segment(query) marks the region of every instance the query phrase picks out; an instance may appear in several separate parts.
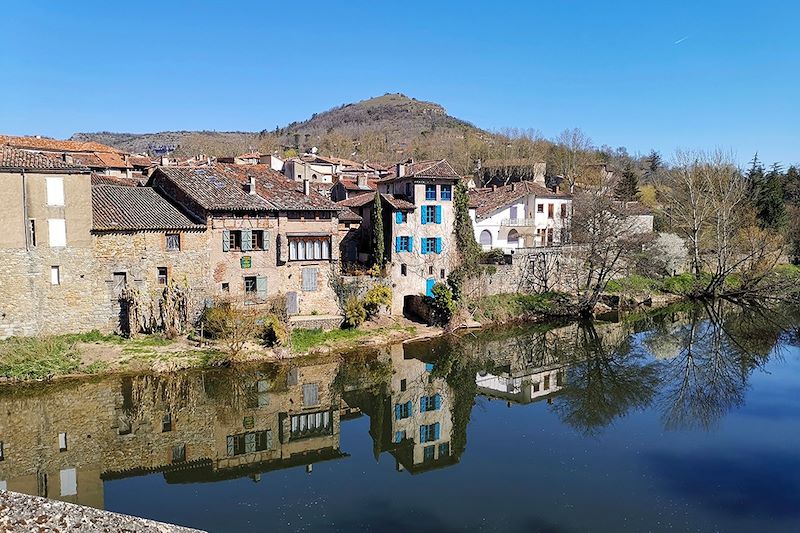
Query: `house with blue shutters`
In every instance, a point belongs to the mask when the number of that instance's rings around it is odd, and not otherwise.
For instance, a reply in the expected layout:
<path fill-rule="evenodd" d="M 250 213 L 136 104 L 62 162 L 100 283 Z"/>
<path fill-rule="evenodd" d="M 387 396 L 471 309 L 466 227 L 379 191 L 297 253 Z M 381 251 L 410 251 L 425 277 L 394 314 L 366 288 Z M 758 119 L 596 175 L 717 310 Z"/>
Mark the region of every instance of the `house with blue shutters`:
<path fill-rule="evenodd" d="M 389 216 L 389 224 L 384 226 L 390 236 L 388 251 L 388 265 L 393 284 L 393 312 L 399 314 L 403 312 L 406 297 L 423 294 L 430 296 L 433 285 L 437 282 L 446 280 L 447 275 L 457 266 L 458 255 L 455 246 L 454 222 L 455 216 L 453 200 L 455 188 L 461 177 L 445 159 L 440 161 L 409 162 L 398 164 L 391 175 L 378 181 L 379 191 L 395 199 L 401 200 L 414 209 L 394 209 Z"/>

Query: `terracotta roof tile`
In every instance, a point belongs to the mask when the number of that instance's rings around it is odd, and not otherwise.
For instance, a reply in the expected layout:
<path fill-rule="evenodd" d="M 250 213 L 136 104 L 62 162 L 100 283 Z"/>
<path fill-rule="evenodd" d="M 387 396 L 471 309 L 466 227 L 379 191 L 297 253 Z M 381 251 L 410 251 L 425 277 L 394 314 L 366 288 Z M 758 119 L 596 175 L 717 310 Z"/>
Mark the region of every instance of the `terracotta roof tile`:
<path fill-rule="evenodd" d="M 361 207 L 373 202 L 375 197 L 374 194 L 360 194 L 338 202 L 337 201 L 336 205 L 349 208 L 356 207 Z M 403 211 L 412 211 L 416 208 L 415 204 L 390 194 L 382 193 L 381 194 L 382 199 L 395 209 Z"/>
<path fill-rule="evenodd" d="M 522 181 L 495 188 L 485 188 L 473 189 L 469 191 L 469 207 L 476 209 L 476 217 L 484 218 L 501 209 L 530 194 L 534 194 L 538 198 L 559 198 L 570 199 L 570 195 L 552 191 L 540 184 L 530 181 Z"/>
<path fill-rule="evenodd" d="M 18 149 L 8 146 L 0 146 L 0 169 L 20 169 L 43 170 L 57 170 L 88 171 L 87 167 L 65 162 L 61 159 L 53 157 L 49 157 L 39 153 Z"/>
<path fill-rule="evenodd" d="M 122 153 L 122 151 L 107 145 L 95 142 L 72 141 L 66 140 L 59 140 L 41 137 L 0 135 L 0 144 L 5 144 L 17 148 L 22 148 L 38 150 L 69 152 L 92 152 L 115 153 Z"/>
<path fill-rule="evenodd" d="M 93 229 L 98 231 L 121 230 L 119 231 L 143 230 L 204 229 L 205 225 L 196 223 L 161 196 L 152 187 L 134 187 L 107 185 L 92 187 L 92 199 Z"/>
<path fill-rule="evenodd" d="M 424 161 L 419 162 L 405 163 L 405 172 L 403 178 L 412 177 L 421 177 L 448 178 L 460 181 L 461 177 L 455 170 L 445 159 L 440 160 Z M 386 182 L 398 179 L 396 165 L 389 170 L 389 175 L 385 178 L 383 178 L 379 181 Z"/>
<path fill-rule="evenodd" d="M 349 209 L 344 209 L 339 212 L 338 218 L 339 222 L 362 222 L 362 217 L 350 209 Z"/>

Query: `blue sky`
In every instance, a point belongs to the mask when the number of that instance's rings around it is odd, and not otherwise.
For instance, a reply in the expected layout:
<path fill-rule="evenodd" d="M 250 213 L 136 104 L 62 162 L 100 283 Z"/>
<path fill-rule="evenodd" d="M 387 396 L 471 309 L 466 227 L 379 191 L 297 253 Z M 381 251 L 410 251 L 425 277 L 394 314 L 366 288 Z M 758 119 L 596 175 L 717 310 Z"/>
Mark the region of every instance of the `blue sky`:
<path fill-rule="evenodd" d="M 567 127 L 581 127 L 597 145 L 626 146 L 634 153 L 656 148 L 668 156 L 677 148 L 731 149 L 743 163 L 757 150 L 765 162 L 800 163 L 800 42 L 797 38 L 800 1 L 621 2 L 454 2 L 379 1 L 315 2 L 45 2 L 31 1 L 3 5 L 0 43 L 0 133 L 66 137 L 77 131 L 143 132 L 190 129 L 258 131 L 304 119 L 316 111 L 393 91 L 442 104 L 449 113 L 486 129 L 533 128 L 550 138 Z"/>

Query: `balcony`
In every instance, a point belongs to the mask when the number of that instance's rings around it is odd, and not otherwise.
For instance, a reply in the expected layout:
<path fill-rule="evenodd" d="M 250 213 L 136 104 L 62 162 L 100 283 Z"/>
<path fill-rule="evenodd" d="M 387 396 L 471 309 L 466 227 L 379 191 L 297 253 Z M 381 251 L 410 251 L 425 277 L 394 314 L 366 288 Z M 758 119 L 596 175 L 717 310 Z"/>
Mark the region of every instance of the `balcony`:
<path fill-rule="evenodd" d="M 510 218 L 508 219 L 501 220 L 500 225 L 503 226 L 529 227 L 535 227 L 535 219 L 531 218 Z"/>

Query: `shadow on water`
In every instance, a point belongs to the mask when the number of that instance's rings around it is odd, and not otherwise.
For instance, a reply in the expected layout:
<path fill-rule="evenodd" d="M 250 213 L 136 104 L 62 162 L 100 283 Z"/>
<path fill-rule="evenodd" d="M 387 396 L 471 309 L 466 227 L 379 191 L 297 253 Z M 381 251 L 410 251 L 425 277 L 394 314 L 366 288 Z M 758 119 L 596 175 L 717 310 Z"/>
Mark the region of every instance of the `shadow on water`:
<path fill-rule="evenodd" d="M 157 474 L 169 485 L 248 478 L 257 483 L 265 473 L 301 466 L 310 472 L 314 464 L 345 459 L 350 455 L 341 449 L 342 425 L 359 418 L 367 425 L 375 459 L 390 455 L 397 470 L 418 474 L 458 465 L 467 448 L 467 431 L 478 397 L 521 405 L 543 402 L 564 424 L 582 436 L 597 437 L 617 421 L 636 411 L 654 410 L 664 430 L 712 430 L 732 410 L 743 407 L 750 377 L 786 346 L 798 345 L 798 316 L 796 308 L 743 307 L 720 301 L 712 304 L 683 304 L 644 314 L 623 316 L 614 321 L 575 322 L 490 329 L 337 357 L 295 360 L 274 364 L 160 375 L 144 374 L 0 389 L 0 487 L 104 508 L 104 482 Z"/>

